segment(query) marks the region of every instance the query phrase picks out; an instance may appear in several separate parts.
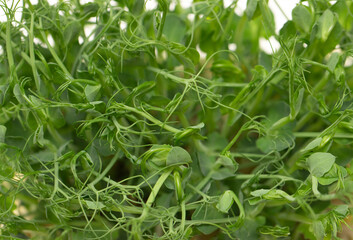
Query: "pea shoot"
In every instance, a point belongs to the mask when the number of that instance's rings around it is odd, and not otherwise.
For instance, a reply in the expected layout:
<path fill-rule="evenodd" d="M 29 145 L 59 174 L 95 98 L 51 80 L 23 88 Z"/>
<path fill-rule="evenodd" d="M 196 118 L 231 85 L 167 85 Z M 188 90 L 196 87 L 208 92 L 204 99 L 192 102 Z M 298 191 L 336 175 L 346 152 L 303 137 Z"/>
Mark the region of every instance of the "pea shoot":
<path fill-rule="evenodd" d="M 153 8 L 143 0 L 97 0 L 91 1 L 69 0 L 65 1 L 31 0 L 14 1 L 0 0 L 0 5 L 5 17 L 0 27 L 0 239 L 241 239 L 343 239 L 345 234 L 352 234 L 353 170 L 352 154 L 353 150 L 353 51 L 352 47 L 353 1 L 303 0 L 294 7 L 286 23 L 277 31 L 275 27 L 274 16 L 267 0 L 247 0 L 246 11 L 239 11 L 240 1 L 192 1 L 188 7 L 180 0 L 157 0 Z M 278 42 L 279 48 L 268 53 L 260 44 L 264 39 Z"/>

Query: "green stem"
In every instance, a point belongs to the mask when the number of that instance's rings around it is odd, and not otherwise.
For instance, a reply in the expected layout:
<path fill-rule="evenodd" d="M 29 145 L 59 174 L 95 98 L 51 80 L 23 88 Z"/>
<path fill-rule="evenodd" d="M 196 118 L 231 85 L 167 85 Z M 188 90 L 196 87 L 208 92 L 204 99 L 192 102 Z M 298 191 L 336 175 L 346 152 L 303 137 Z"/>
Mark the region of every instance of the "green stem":
<path fill-rule="evenodd" d="M 7 19 L 6 28 L 6 48 L 7 58 L 9 66 L 9 69 L 11 78 L 9 79 L 13 79 L 15 82 L 15 84 L 18 82 L 17 75 L 15 68 L 14 60 L 12 50 L 11 31 L 11 23 L 10 19 Z M 12 77 L 13 76 L 13 78 Z"/>
<path fill-rule="evenodd" d="M 261 174 L 257 176 L 257 177 L 261 179 L 280 179 L 284 181 L 302 182 L 301 180 L 294 178 L 286 176 L 280 175 L 279 175 Z M 238 174 L 233 177 L 236 179 L 249 179 L 256 176 L 257 175 L 255 174 Z"/>
<path fill-rule="evenodd" d="M 182 232 L 184 231 L 186 218 L 186 211 L 185 200 L 183 200 L 180 205 L 181 209 L 181 215 L 182 213 L 181 220 L 181 225 L 180 225 Z"/>
<path fill-rule="evenodd" d="M 289 213 L 287 212 L 285 213 L 281 213 L 276 216 L 277 217 L 281 219 L 287 220 L 295 222 L 300 222 L 306 224 L 312 224 L 313 220 L 309 218 L 298 214 L 293 213 Z"/>
<path fill-rule="evenodd" d="M 187 225 L 192 225 L 211 224 L 215 224 L 230 223 L 235 222 L 237 221 L 239 217 L 232 217 L 230 218 L 213 219 L 203 220 L 186 220 L 185 223 Z"/>
<path fill-rule="evenodd" d="M 297 123 L 294 130 L 297 131 L 295 130 L 299 130 L 303 128 L 307 123 L 314 115 L 312 112 L 309 112 L 305 114 Z"/>
<path fill-rule="evenodd" d="M 164 123 L 163 123 L 159 120 L 155 118 L 149 114 L 145 112 L 139 110 L 135 108 L 127 106 L 128 105 L 123 105 L 122 109 L 123 108 L 129 111 L 136 113 L 145 118 L 164 129 L 173 133 L 177 133 L 181 132 L 180 130 L 170 126 Z M 120 103 L 119 105 L 121 105 Z"/>
<path fill-rule="evenodd" d="M 243 131 L 244 131 L 242 127 L 233 138 L 229 144 L 223 149 L 220 155 L 225 155 L 227 151 L 231 150 L 230 149 L 238 139 Z"/>
<path fill-rule="evenodd" d="M 157 36 L 157 40 L 160 40 L 162 35 L 164 26 L 166 19 L 167 12 L 168 10 L 168 6 L 167 1 L 163 0 L 158 0 L 159 4 L 159 5 L 163 5 L 161 6 L 163 13 L 163 14 L 160 25 L 158 31 Z"/>
<path fill-rule="evenodd" d="M 291 116 L 287 116 L 285 117 L 284 117 L 280 119 L 272 125 L 272 126 L 269 130 L 269 131 L 273 131 L 278 129 L 282 127 L 292 121 L 290 117 Z"/>
<path fill-rule="evenodd" d="M 67 69 L 64 64 L 59 57 L 52 46 L 50 44 L 45 33 L 45 32 L 42 31 L 40 32 L 43 39 L 48 48 L 48 49 L 55 60 L 56 62 L 64 73 L 66 74 L 66 76 L 72 79 L 72 77 L 70 73 Z M 41 26 L 40 28 L 42 28 Z"/>
<path fill-rule="evenodd" d="M 313 61 L 308 59 L 306 59 L 301 63 L 305 64 L 309 64 L 317 66 L 329 71 L 330 72 L 331 72 L 327 65 L 322 64 L 318 62 Z"/>
<path fill-rule="evenodd" d="M 102 173 L 98 176 L 97 176 L 95 180 L 90 183 L 90 185 L 94 186 L 96 184 L 104 177 L 105 177 L 105 176 L 115 164 L 118 159 L 120 155 L 120 154 L 118 151 L 113 158 L 112 158 L 107 166 Z"/>
<path fill-rule="evenodd" d="M 326 86 L 328 81 L 330 80 L 330 74 L 326 73 L 315 86 L 314 89 L 313 94 L 314 92 L 314 94 L 319 92 L 322 88 Z"/>
<path fill-rule="evenodd" d="M 233 199 L 237 206 L 238 206 L 240 214 L 239 212 L 239 214 L 238 219 L 235 224 L 237 225 L 235 226 L 237 226 L 241 225 L 245 217 L 245 211 L 243 206 L 238 198 L 233 191 L 231 191 Z"/>
<path fill-rule="evenodd" d="M 141 215 L 139 219 L 142 221 L 147 217 L 149 210 L 151 207 L 160 189 L 165 181 L 171 173 L 173 170 L 171 167 L 170 169 L 164 172 L 159 178 L 155 184 L 146 202 L 146 206 L 145 206 Z"/>
<path fill-rule="evenodd" d="M 216 164 L 209 172 L 201 181 L 195 188 L 195 190 L 200 191 L 210 180 L 215 171 L 217 171 L 221 166 L 220 164 Z M 190 194 L 186 196 L 185 201 L 186 202 L 190 201 L 191 199 L 195 194 L 196 193 L 190 193 Z"/>
<path fill-rule="evenodd" d="M 318 181 L 316 177 L 314 176 L 312 176 L 312 190 L 316 198 L 320 199 L 318 200 L 326 201 L 334 199 L 337 196 L 334 194 L 321 194 L 318 190 Z"/>
<path fill-rule="evenodd" d="M 92 34 L 96 34 L 94 39 L 91 41 L 86 41 L 80 49 L 73 64 L 72 63 L 71 75 L 74 75 L 79 64 L 82 59 L 82 55 L 85 50 L 88 51 L 89 51 L 91 46 L 96 46 L 96 44 L 102 37 L 105 32 L 109 29 L 112 24 L 116 23 L 116 21 L 119 17 L 124 11 L 125 10 L 120 10 L 114 17 L 110 17 L 108 21 L 104 26 L 98 34 L 96 31 L 92 32 Z M 97 26 L 96 30 L 97 29 L 100 29 L 101 26 Z"/>
<path fill-rule="evenodd" d="M 32 72 L 35 82 L 36 87 L 38 92 L 40 92 L 40 81 L 39 76 L 36 65 L 35 61 L 34 46 L 34 41 L 33 43 L 34 36 L 33 31 L 34 33 L 34 16 L 35 15 L 31 14 L 31 19 L 29 35 L 29 45 L 30 59 L 30 63 L 32 67 Z"/>
<path fill-rule="evenodd" d="M 322 132 L 294 132 L 294 136 L 298 138 L 316 138 L 322 135 Z M 334 138 L 344 138 L 353 139 L 353 133 L 335 133 L 333 137 Z"/>

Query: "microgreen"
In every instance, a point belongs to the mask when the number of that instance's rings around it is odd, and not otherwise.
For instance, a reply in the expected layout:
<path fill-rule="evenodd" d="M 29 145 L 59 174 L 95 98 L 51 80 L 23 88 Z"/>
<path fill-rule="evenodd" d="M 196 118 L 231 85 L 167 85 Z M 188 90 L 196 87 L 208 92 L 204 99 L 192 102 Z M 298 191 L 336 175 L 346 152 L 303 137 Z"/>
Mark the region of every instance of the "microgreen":
<path fill-rule="evenodd" d="M 235 11 L 239 1 L 234 1 L 225 8 L 222 0 L 193 2 L 190 7 L 182 8 L 181 1 L 158 0 L 156 9 L 146 10 L 145 0 L 107 1 L 59 1 L 54 4 L 44 0 L 32 4 L 30 0 L 16 1 L 1 0 L 0 5 L 7 19 L 0 24 L 0 233 L 2 239 L 212 239 L 340 239 L 342 226 L 353 226 L 351 221 L 353 198 L 353 150 L 352 57 L 353 1 L 301 0 L 293 10 L 290 17 L 277 34 L 273 14 L 267 0 L 248 0 L 243 15 Z M 281 47 L 269 55 L 259 45 L 262 38 L 277 40 Z M 16 12 L 22 12 L 21 18 L 14 17 Z"/>

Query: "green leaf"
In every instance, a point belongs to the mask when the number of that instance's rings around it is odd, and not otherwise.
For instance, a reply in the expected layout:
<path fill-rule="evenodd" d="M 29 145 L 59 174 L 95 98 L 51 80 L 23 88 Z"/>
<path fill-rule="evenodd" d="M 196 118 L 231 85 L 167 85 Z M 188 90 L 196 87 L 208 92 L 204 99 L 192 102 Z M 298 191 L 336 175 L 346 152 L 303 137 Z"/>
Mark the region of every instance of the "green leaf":
<path fill-rule="evenodd" d="M 322 140 L 322 137 L 318 137 L 320 138 L 317 138 L 312 141 L 301 151 L 305 152 L 303 151 L 309 151 L 317 147 L 321 144 Z"/>
<path fill-rule="evenodd" d="M 99 5 L 96 3 L 88 3 L 83 5 L 82 16 L 85 16 L 87 18 L 92 17 L 97 15 L 99 9 Z"/>
<path fill-rule="evenodd" d="M 318 28 L 317 37 L 323 41 L 326 41 L 329 35 L 334 27 L 336 22 L 336 18 L 334 14 L 329 10 L 326 10 L 320 17 L 318 20 L 317 25 L 318 23 Z"/>
<path fill-rule="evenodd" d="M 167 156 L 166 165 L 167 166 L 178 165 L 187 164 L 192 162 L 192 160 L 188 152 L 184 149 L 180 147 L 173 147 L 169 152 Z"/>
<path fill-rule="evenodd" d="M 336 52 L 334 52 L 330 57 L 330 58 L 327 64 L 328 68 L 331 71 L 329 72 L 334 72 L 335 69 L 340 59 L 340 54 Z"/>
<path fill-rule="evenodd" d="M 280 32 L 279 33 L 282 38 L 286 40 L 293 39 L 297 33 L 294 22 L 292 21 L 287 21 L 280 30 Z"/>
<path fill-rule="evenodd" d="M 266 135 L 266 136 L 259 138 L 256 142 L 256 146 L 264 153 L 268 153 L 272 151 L 281 151 L 286 149 L 290 147 L 294 144 L 294 137 L 292 133 L 292 132 L 283 130 L 285 131 L 277 131 L 277 134 Z"/>
<path fill-rule="evenodd" d="M 245 11 L 246 14 L 249 20 L 253 19 L 256 16 L 255 13 L 258 7 L 259 0 L 248 0 L 247 3 L 247 7 Z"/>
<path fill-rule="evenodd" d="M 301 88 L 295 92 L 294 101 L 294 113 L 291 112 L 291 119 L 295 119 L 296 117 L 299 113 L 300 112 L 303 99 L 304 95 L 304 88 Z"/>
<path fill-rule="evenodd" d="M 24 94 L 24 90 L 18 85 L 20 84 L 16 84 L 13 89 L 13 93 L 15 96 L 18 102 L 22 104 L 26 104 L 26 101 L 24 97 L 23 98 Z"/>
<path fill-rule="evenodd" d="M 176 42 L 178 43 L 182 43 L 183 38 L 185 37 L 185 33 L 186 29 L 185 22 L 178 16 L 174 14 L 168 14 L 166 17 L 166 19 L 165 24 L 163 29 L 163 33 L 166 37 L 168 41 Z"/>
<path fill-rule="evenodd" d="M 1 125 L 0 126 L 0 143 L 5 143 L 5 137 L 7 129 L 5 126 Z"/>
<path fill-rule="evenodd" d="M 89 209 L 98 210 L 102 209 L 106 207 L 103 203 L 98 201 L 98 202 L 96 201 L 92 202 L 94 201 L 90 201 L 86 200 L 85 203 L 86 201 L 87 206 Z"/>
<path fill-rule="evenodd" d="M 312 22 L 312 16 L 309 10 L 305 6 L 301 5 L 297 5 L 292 11 L 292 18 L 294 23 L 302 30 L 306 33 L 309 33 L 311 28 Z"/>
<path fill-rule="evenodd" d="M 0 85 L 0 106 L 2 106 L 3 105 L 5 101 L 5 97 L 7 92 L 9 88 L 9 85 L 7 84 L 3 85 Z"/>
<path fill-rule="evenodd" d="M 338 218 L 343 219 L 347 217 L 347 216 L 350 212 L 350 207 L 347 205 L 341 205 L 339 206 L 338 206 L 333 210 L 335 214 Z"/>
<path fill-rule="evenodd" d="M 336 65 L 338 66 L 334 69 L 334 73 L 335 79 L 336 81 L 338 86 L 343 86 L 345 82 L 346 73 L 343 66 L 339 65 Z"/>
<path fill-rule="evenodd" d="M 226 138 L 217 132 L 213 132 L 209 134 L 208 133 L 208 137 L 206 142 L 207 148 L 216 151 L 221 151 L 227 146 L 228 142 Z"/>
<path fill-rule="evenodd" d="M 216 206 L 218 210 L 224 213 L 228 213 L 228 212 L 232 205 L 234 201 L 233 198 L 233 192 L 229 190 L 228 190 L 224 192 L 220 198 L 219 201 Z"/>
<path fill-rule="evenodd" d="M 208 221 L 214 219 L 219 219 L 223 217 L 223 214 L 220 212 L 213 206 L 209 204 L 201 204 L 194 212 L 192 216 L 191 217 L 192 220 Z M 217 230 L 217 226 L 215 226 L 212 224 L 202 224 L 198 226 L 197 225 L 197 229 L 204 234 L 209 234 Z"/>
<path fill-rule="evenodd" d="M 39 126 L 36 130 L 34 134 L 33 141 L 34 144 L 38 144 L 39 147 L 43 147 L 45 143 L 44 134 L 43 126 Z"/>
<path fill-rule="evenodd" d="M 132 100 L 133 99 L 141 95 L 143 95 L 145 94 L 154 88 L 156 83 L 154 82 L 156 81 L 147 81 L 140 84 L 131 91 L 128 97 L 127 97 L 125 102 L 128 103 L 130 103 Z"/>
<path fill-rule="evenodd" d="M 260 189 L 258 190 L 253 191 L 250 193 L 252 196 L 259 197 L 260 197 L 266 194 L 271 190 L 269 189 Z"/>
<path fill-rule="evenodd" d="M 352 16 L 350 13 L 351 9 L 350 9 L 349 5 L 352 6 L 351 3 L 345 0 L 338 0 L 331 8 L 330 6 L 330 10 L 337 14 L 339 23 L 347 30 L 349 30 L 352 26 Z"/>
<path fill-rule="evenodd" d="M 63 33 L 64 39 L 65 44 L 67 45 L 73 41 L 74 40 L 78 41 L 77 40 L 81 30 L 81 24 L 77 21 L 72 21 L 66 26 Z"/>
<path fill-rule="evenodd" d="M 245 218 L 243 226 L 236 231 L 235 234 L 236 238 L 242 240 L 244 239 L 249 240 L 256 240 L 261 239 L 259 235 L 259 233 L 258 229 L 265 224 L 266 220 L 266 218 L 262 216 L 257 216 L 256 218 L 252 218 L 248 217 Z"/>
<path fill-rule="evenodd" d="M 86 86 L 84 91 L 85 93 L 86 98 L 89 102 L 93 102 L 98 94 L 101 88 L 101 85 L 99 84 L 97 85 L 88 85 Z"/>
<path fill-rule="evenodd" d="M 233 78 L 233 79 L 237 77 L 237 75 L 241 75 L 243 74 L 241 69 L 238 67 L 232 62 L 228 60 L 224 59 L 220 59 L 213 62 L 211 69 L 215 74 L 218 74 L 224 77 L 225 78 L 229 77 L 230 74 Z"/>
<path fill-rule="evenodd" d="M 313 233 L 317 240 L 323 240 L 325 236 L 325 230 L 323 225 L 321 221 L 314 221 L 312 227 Z"/>
<path fill-rule="evenodd" d="M 315 153 L 314 153 L 308 158 L 307 158 L 306 162 L 309 168 L 310 173 L 314 176 L 317 177 L 321 177 L 330 170 L 333 165 L 335 161 L 335 156 L 329 153 L 319 152 Z"/>
<path fill-rule="evenodd" d="M 266 37 L 270 37 L 269 36 L 275 35 L 275 24 L 274 17 L 270 9 L 266 0 L 260 0 L 259 5 L 262 16 L 264 22 L 263 24 L 266 31 L 265 33 Z"/>
<path fill-rule="evenodd" d="M 238 163 L 234 161 L 228 157 L 224 156 L 221 156 L 217 159 L 216 164 L 217 165 L 221 166 L 215 170 L 213 174 L 212 175 L 212 179 L 218 180 L 222 180 L 229 177 L 234 176 L 236 171 L 238 168 Z"/>
<path fill-rule="evenodd" d="M 253 191 L 250 194 L 255 197 L 260 197 L 261 199 L 272 200 L 281 199 L 285 199 L 289 201 L 295 201 L 295 198 L 294 198 L 285 192 L 281 190 L 277 189 L 261 189 Z"/>
<path fill-rule="evenodd" d="M 347 172 L 345 168 L 336 164 L 334 164 L 332 168 L 322 177 L 318 177 L 318 182 L 322 185 L 329 185 L 337 181 L 342 178 L 344 178 L 347 176 Z"/>
<path fill-rule="evenodd" d="M 182 131 L 175 134 L 174 137 L 175 142 L 178 143 L 184 139 L 188 138 L 188 137 L 192 136 L 196 139 L 206 139 L 205 137 L 199 134 L 200 130 L 206 125 L 204 123 L 200 123 L 194 126 L 191 126 L 187 128 Z"/>
<path fill-rule="evenodd" d="M 259 228 L 259 232 L 262 234 L 269 235 L 276 237 L 285 237 L 290 235 L 289 228 L 288 226 L 284 227 L 278 226 L 263 226 Z"/>
<path fill-rule="evenodd" d="M 61 110 L 62 109 L 56 108 L 49 108 L 48 111 L 50 115 L 50 119 L 53 123 L 55 127 L 56 128 L 58 129 L 64 126 L 66 123 L 64 116 Z"/>
<path fill-rule="evenodd" d="M 167 158 L 172 148 L 170 145 L 153 145 L 150 149 L 143 154 L 143 158 L 141 164 L 141 168 L 142 172 L 146 175 L 148 170 L 153 171 L 161 169 L 159 168 L 164 168 L 166 165 Z"/>
<path fill-rule="evenodd" d="M 205 176 L 208 174 L 214 165 L 215 161 L 216 161 L 215 156 L 209 156 L 211 155 L 204 153 L 206 152 L 197 152 L 197 157 L 199 165 L 199 169 L 200 169 L 202 174 Z"/>

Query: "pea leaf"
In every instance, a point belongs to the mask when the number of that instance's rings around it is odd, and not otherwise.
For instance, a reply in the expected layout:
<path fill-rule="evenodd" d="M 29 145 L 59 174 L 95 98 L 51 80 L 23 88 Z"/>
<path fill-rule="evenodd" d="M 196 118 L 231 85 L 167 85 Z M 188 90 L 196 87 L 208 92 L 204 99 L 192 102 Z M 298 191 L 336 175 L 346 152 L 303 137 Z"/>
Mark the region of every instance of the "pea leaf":
<path fill-rule="evenodd" d="M 325 229 L 321 221 L 315 221 L 312 226 L 313 234 L 315 235 L 316 239 L 321 240 L 323 240 L 325 236 Z"/>
<path fill-rule="evenodd" d="M 281 131 L 277 131 L 276 134 L 270 134 L 260 138 L 256 141 L 256 145 L 262 152 L 267 153 L 271 152 L 272 151 L 280 151 L 284 150 L 288 148 L 294 144 L 294 137 L 291 131 L 281 130 Z"/>
<path fill-rule="evenodd" d="M 263 226 L 259 228 L 259 232 L 262 234 L 269 235 L 276 237 L 285 237 L 290 235 L 289 228 L 288 226 L 284 227 L 278 226 Z"/>
<path fill-rule="evenodd" d="M 267 131 L 266 135 L 261 137 L 256 140 L 256 145 L 262 152 L 267 153 L 274 151 L 281 151 L 290 147 L 294 144 L 294 136 L 292 131 L 293 123 L 289 123 L 278 129 L 274 131 Z M 268 115 L 267 119 L 263 121 L 264 126 L 271 130 L 272 125 L 279 120 L 286 117 L 290 114 L 290 109 L 287 103 L 281 102 L 277 102 L 272 104 L 269 110 L 267 115 Z"/>
<path fill-rule="evenodd" d="M 320 138 L 317 138 L 312 141 L 302 150 L 303 152 L 312 150 L 313 149 L 317 147 L 321 144 L 322 140 L 322 137 L 318 137 Z"/>
<path fill-rule="evenodd" d="M 217 132 L 213 132 L 208 135 L 208 138 L 206 142 L 207 148 L 216 151 L 220 151 L 224 149 L 227 146 L 228 142 L 226 138 Z"/>
<path fill-rule="evenodd" d="M 184 22 L 181 18 L 174 14 L 168 14 L 166 17 L 166 19 L 165 24 L 163 29 L 163 33 L 169 41 L 180 43 L 182 43 L 182 41 L 185 36 L 186 27 Z"/>
<path fill-rule="evenodd" d="M 94 101 L 99 92 L 101 88 L 101 85 L 99 84 L 97 85 L 88 85 L 86 86 L 84 91 L 85 93 L 86 99 L 90 102 Z"/>
<path fill-rule="evenodd" d="M 5 137 L 7 128 L 5 126 L 1 125 L 0 126 L 0 143 L 4 143 L 5 141 Z"/>
<path fill-rule="evenodd" d="M 173 147 L 169 152 L 167 156 L 166 165 L 167 166 L 176 165 L 187 164 L 192 162 L 192 160 L 188 152 L 184 149 L 180 147 Z"/>
<path fill-rule="evenodd" d="M 307 158 L 306 162 L 309 168 L 310 173 L 314 176 L 317 177 L 321 177 L 330 170 L 333 165 L 335 161 L 335 156 L 329 153 L 319 152 L 315 153 L 314 153 L 308 158 Z"/>
<path fill-rule="evenodd" d="M 216 206 L 218 210 L 224 213 L 228 213 L 228 212 L 232 205 L 234 201 L 233 198 L 233 194 L 232 192 L 228 190 L 229 191 L 225 191 L 220 198 L 219 201 Z"/>
<path fill-rule="evenodd" d="M 196 209 L 191 217 L 192 220 L 204 220 L 208 221 L 214 219 L 222 218 L 223 216 L 224 215 L 220 212 L 213 206 L 209 204 L 202 204 Z M 209 234 L 216 230 L 218 226 L 202 224 L 196 228 L 204 234 Z"/>
<path fill-rule="evenodd" d="M 330 58 L 327 64 L 328 68 L 331 71 L 329 72 L 334 72 L 335 69 L 338 63 L 340 58 L 340 54 L 336 52 L 334 52 L 330 57 Z"/>
<path fill-rule="evenodd" d="M 295 25 L 293 21 L 287 21 L 280 30 L 280 36 L 284 39 L 293 39 L 293 38 L 297 33 L 297 31 Z"/>
<path fill-rule="evenodd" d="M 23 96 L 25 95 L 24 92 L 23 88 L 19 86 L 21 85 L 17 84 L 16 84 L 13 89 L 13 93 L 18 101 L 18 102 L 22 104 L 26 104 L 26 101 Z"/>
<path fill-rule="evenodd" d="M 249 19 L 251 20 L 252 19 L 256 16 L 255 13 L 258 7 L 259 0 L 248 0 L 247 3 L 247 7 L 245 11 L 248 18 Z"/>
<path fill-rule="evenodd" d="M 238 167 L 238 163 L 234 162 L 233 160 L 228 157 L 224 156 L 221 156 L 217 159 L 216 164 L 217 165 L 221 165 L 221 167 L 216 170 L 212 175 L 212 179 L 219 180 L 221 180 L 229 177 L 234 176 L 235 173 Z"/>
<path fill-rule="evenodd" d="M 295 92 L 294 101 L 294 112 L 291 111 L 291 118 L 293 119 L 297 118 L 296 117 L 299 113 L 301 109 L 302 101 L 303 103 L 304 92 L 304 88 L 301 88 Z"/>
<path fill-rule="evenodd" d="M 301 5 L 297 5 L 292 11 L 292 17 L 293 21 L 299 29 L 303 30 L 305 33 L 309 33 L 312 23 L 312 17 L 310 11 L 305 6 Z"/>
<path fill-rule="evenodd" d="M 267 0 L 260 0 L 259 5 L 264 23 L 264 27 L 266 31 L 266 36 L 276 35 L 275 34 L 275 23 L 273 15 L 266 1 Z"/>
<path fill-rule="evenodd" d="M 148 92 L 155 87 L 155 82 L 153 81 L 146 81 L 134 88 L 129 95 L 126 100 L 126 103 L 130 103 L 132 100 L 133 99 Z"/>
<path fill-rule="evenodd" d="M 8 89 L 9 89 L 9 85 L 5 84 L 7 85 L 0 85 L 0 106 L 2 106 L 3 105 L 5 101 L 5 97 Z"/>
<path fill-rule="evenodd" d="M 334 210 L 334 211 L 336 215 L 337 216 L 341 219 L 344 219 L 349 213 L 349 209 L 350 209 L 348 205 L 339 205 L 341 206 L 337 206 Z"/>
<path fill-rule="evenodd" d="M 65 27 L 63 35 L 64 35 L 64 41 L 67 46 L 71 41 L 76 40 L 77 40 L 81 30 L 81 24 L 77 21 L 72 21 Z"/>
<path fill-rule="evenodd" d="M 332 168 L 322 177 L 318 177 L 318 182 L 322 185 L 329 185 L 337 181 L 341 178 L 345 178 L 347 175 L 347 170 L 343 167 L 336 164 L 334 164 Z"/>
<path fill-rule="evenodd" d="M 318 28 L 317 37 L 323 41 L 326 41 L 334 26 L 336 22 L 336 18 L 334 14 L 329 10 L 327 9 L 320 17 L 318 20 Z"/>
<path fill-rule="evenodd" d="M 250 194 L 255 197 L 258 197 L 262 199 L 270 200 L 281 199 L 285 199 L 289 201 L 295 201 L 295 198 L 294 198 L 282 190 L 276 189 L 260 189 L 258 190 L 252 191 Z"/>
<path fill-rule="evenodd" d="M 214 156 L 211 156 L 207 154 L 204 152 L 197 152 L 197 157 L 199 165 L 199 168 L 203 175 L 206 176 L 210 171 L 214 165 L 216 160 Z"/>
<path fill-rule="evenodd" d="M 85 202 L 86 202 L 88 208 L 91 209 L 95 210 L 99 210 L 106 207 L 103 203 L 98 201 L 99 202 L 95 201 L 90 201 L 86 200 Z"/>

